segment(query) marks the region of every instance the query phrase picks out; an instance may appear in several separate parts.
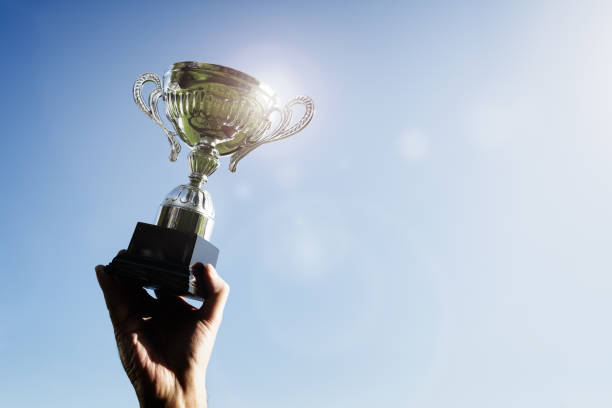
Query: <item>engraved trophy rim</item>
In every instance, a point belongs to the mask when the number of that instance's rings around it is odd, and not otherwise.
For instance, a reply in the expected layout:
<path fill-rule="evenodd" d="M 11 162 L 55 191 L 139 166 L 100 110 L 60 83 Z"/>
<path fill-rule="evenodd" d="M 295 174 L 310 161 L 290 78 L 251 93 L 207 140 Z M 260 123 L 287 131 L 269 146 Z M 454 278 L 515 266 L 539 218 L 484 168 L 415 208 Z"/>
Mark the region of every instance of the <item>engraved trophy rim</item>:
<path fill-rule="evenodd" d="M 265 93 L 272 99 L 276 99 L 277 95 L 273 88 L 267 84 L 257 79 L 256 78 L 241 71 L 227 66 L 205 62 L 197 61 L 182 61 L 174 63 L 169 67 L 167 72 L 187 70 L 192 70 L 209 71 L 222 74 L 223 75 L 228 75 L 235 79 L 241 80 L 250 86 L 256 87 Z"/>

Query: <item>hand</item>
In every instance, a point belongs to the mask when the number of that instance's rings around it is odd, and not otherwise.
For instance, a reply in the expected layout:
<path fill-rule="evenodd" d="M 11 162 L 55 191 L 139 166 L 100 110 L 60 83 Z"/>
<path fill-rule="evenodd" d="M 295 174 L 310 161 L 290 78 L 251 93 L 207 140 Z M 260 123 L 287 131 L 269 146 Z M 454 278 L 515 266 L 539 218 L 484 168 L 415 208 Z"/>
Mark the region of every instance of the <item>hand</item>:
<path fill-rule="evenodd" d="M 109 275 L 101 264 L 95 267 L 98 280 L 103 293 L 113 326 L 120 357 L 125 370 L 136 391 L 141 407 L 192 407 L 203 408 L 207 407 L 205 381 L 206 370 L 229 292 L 229 286 L 216 272 L 212 265 L 197 263 L 192 268 L 197 284 L 198 290 L 205 301 L 200 308 L 193 307 L 180 297 L 156 291 L 156 299 L 149 295 L 143 288 L 135 286 L 117 277 Z"/>

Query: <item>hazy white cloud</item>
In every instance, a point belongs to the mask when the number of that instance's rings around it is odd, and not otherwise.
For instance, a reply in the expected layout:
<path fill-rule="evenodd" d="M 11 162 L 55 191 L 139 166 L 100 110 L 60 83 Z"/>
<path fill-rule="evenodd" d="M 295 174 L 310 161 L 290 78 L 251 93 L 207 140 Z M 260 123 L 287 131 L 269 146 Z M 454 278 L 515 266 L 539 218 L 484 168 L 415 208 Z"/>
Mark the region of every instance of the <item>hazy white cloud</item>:
<path fill-rule="evenodd" d="M 421 160 L 428 156 L 430 149 L 430 143 L 429 138 L 424 135 L 421 131 L 415 130 L 409 130 L 404 133 L 398 138 L 397 143 L 398 153 L 402 159 L 410 161 L 416 161 Z"/>
<path fill-rule="evenodd" d="M 256 223 L 267 229 L 265 239 L 250 243 L 254 255 L 250 261 L 258 266 L 260 276 L 254 280 L 251 292 L 255 297 L 253 312 L 269 339 L 284 349 L 316 356 L 341 354 L 362 347 L 360 333 L 366 331 L 364 317 L 370 309 L 369 305 L 374 297 L 366 295 L 371 289 L 365 267 L 354 268 L 357 262 L 361 264 L 367 260 L 356 261 L 355 248 L 360 238 L 355 236 L 352 224 L 355 220 L 349 215 L 355 210 L 338 207 L 337 198 L 306 195 L 297 200 L 293 200 L 268 208 L 268 212 L 260 215 Z M 284 301 L 297 308 L 291 315 L 286 315 L 286 309 L 279 307 L 279 303 Z M 274 295 L 270 287 L 275 287 L 277 291 Z M 361 299 L 357 304 L 353 304 L 355 298 Z M 337 287 L 342 281 L 342 288 Z"/>
<path fill-rule="evenodd" d="M 239 199 L 244 200 L 251 198 L 252 194 L 252 190 L 251 186 L 243 182 L 239 182 L 235 187 L 234 191 L 234 195 Z"/>
<path fill-rule="evenodd" d="M 346 227 L 337 223 L 324 222 L 315 217 L 299 214 L 288 220 L 281 239 L 276 242 L 276 246 L 267 248 L 264 255 L 272 270 L 278 270 L 285 278 L 289 277 L 297 281 L 305 280 L 320 279 L 332 269 L 338 266 L 347 255 L 351 245 L 351 236 Z M 279 261 L 279 253 L 283 254 L 282 260 L 284 266 L 281 270 L 274 267 Z"/>
<path fill-rule="evenodd" d="M 278 185 L 282 187 L 287 188 L 291 187 L 298 183 L 302 176 L 302 172 L 300 168 L 294 163 L 287 162 L 278 166 L 278 167 L 274 174 L 274 178 Z"/>
<path fill-rule="evenodd" d="M 299 272 L 302 277 L 308 277 L 308 278 L 321 276 L 321 269 L 317 266 L 325 261 L 326 254 L 326 249 L 323 245 L 325 240 L 322 240 L 316 235 L 322 231 L 314 231 L 306 226 L 308 223 L 302 216 L 295 220 L 296 228 L 296 234 L 292 239 L 290 253 L 294 264 L 299 267 Z"/>
<path fill-rule="evenodd" d="M 351 160 L 348 157 L 344 156 L 340 156 L 336 162 L 335 163 L 338 169 L 343 172 L 347 172 L 349 171 L 353 168 L 353 164 Z"/>
<path fill-rule="evenodd" d="M 510 107 L 497 104 L 489 102 L 473 106 L 466 114 L 467 130 L 467 134 L 470 141 L 477 147 L 487 150 L 500 148 L 515 138 L 517 134 L 517 128 L 516 124 L 519 120 L 517 112 L 514 112 Z"/>

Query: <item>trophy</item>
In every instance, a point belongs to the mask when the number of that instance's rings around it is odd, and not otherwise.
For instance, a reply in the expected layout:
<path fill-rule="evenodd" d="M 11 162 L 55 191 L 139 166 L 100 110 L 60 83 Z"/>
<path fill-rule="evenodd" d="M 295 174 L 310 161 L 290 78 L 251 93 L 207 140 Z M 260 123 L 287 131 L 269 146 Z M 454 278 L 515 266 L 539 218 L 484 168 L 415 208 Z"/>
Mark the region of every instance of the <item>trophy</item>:
<path fill-rule="evenodd" d="M 195 279 L 189 267 L 195 262 L 216 264 L 219 251 L 210 241 L 215 214 L 210 194 L 203 188 L 209 177 L 219 167 L 219 156 L 230 155 L 229 170 L 235 173 L 238 162 L 250 152 L 261 145 L 288 137 L 300 131 L 310 123 L 314 113 L 314 105 L 310 97 L 298 96 L 282 107 L 277 106 L 277 97 L 269 87 L 250 76 L 228 67 L 200 62 L 181 62 L 173 64 L 161 80 L 155 73 L 146 73 L 138 77 L 133 87 L 133 97 L 139 108 L 162 128 L 170 144 L 170 160 L 175 162 L 181 149 L 177 136 L 192 149 L 188 157 L 190 169 L 189 182 L 173 189 L 162 202 L 154 225 L 138 222 L 126 252 L 118 254 L 107 267 L 109 273 L 129 279 L 145 287 L 165 290 L 176 294 L 201 300 L 196 290 Z M 292 107 L 296 105 L 304 105 L 304 115 L 292 125 Z M 173 129 L 166 127 L 158 112 L 159 99 L 165 101 L 165 114 Z M 155 83 L 155 89 L 150 93 L 146 102 L 142 94 L 143 85 L 148 82 Z M 274 127 L 272 119 L 276 114 L 278 119 Z"/>

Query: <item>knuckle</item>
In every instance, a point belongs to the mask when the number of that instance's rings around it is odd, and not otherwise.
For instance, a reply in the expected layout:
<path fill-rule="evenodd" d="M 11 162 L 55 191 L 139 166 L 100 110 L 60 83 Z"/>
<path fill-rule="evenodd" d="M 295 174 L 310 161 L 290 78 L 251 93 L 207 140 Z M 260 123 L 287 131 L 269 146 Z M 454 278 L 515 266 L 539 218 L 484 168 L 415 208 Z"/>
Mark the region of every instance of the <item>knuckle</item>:
<path fill-rule="evenodd" d="M 228 295 L 230 291 L 230 287 L 228 283 L 224 281 L 221 281 L 220 286 L 220 292 L 226 295 Z"/>

